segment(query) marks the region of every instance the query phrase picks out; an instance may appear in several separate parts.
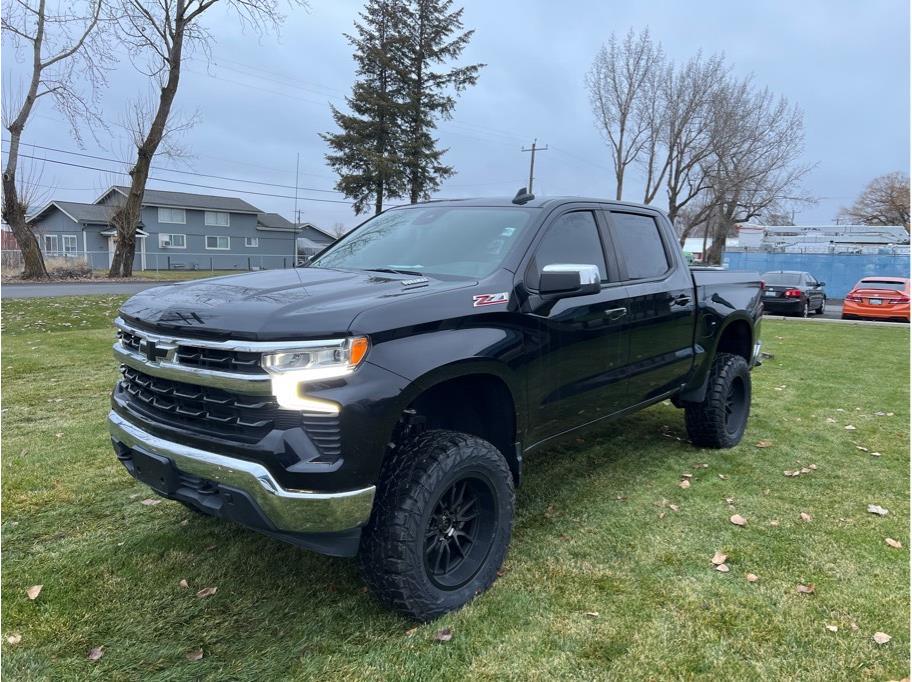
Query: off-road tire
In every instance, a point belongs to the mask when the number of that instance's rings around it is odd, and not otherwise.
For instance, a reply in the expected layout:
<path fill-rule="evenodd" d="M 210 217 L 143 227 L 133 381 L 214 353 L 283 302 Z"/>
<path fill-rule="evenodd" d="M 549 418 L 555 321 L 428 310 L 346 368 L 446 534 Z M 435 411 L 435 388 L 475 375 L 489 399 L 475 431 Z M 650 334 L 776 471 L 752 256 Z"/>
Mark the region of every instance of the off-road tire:
<path fill-rule="evenodd" d="M 513 478 L 504 457 L 493 445 L 478 437 L 452 431 L 432 430 L 419 435 L 390 453 L 383 465 L 372 514 L 362 534 L 359 556 L 363 578 L 374 594 L 387 606 L 420 621 L 427 621 L 460 607 L 493 584 L 507 551 L 512 529 L 514 502 Z M 445 588 L 436 583 L 426 559 L 429 528 L 435 510 L 445 494 L 464 479 L 489 490 L 493 503 L 484 518 L 491 535 L 487 551 L 465 583 Z"/>
<path fill-rule="evenodd" d="M 719 353 L 715 358 L 711 369 L 705 399 L 699 403 L 686 403 L 685 408 L 685 421 L 688 434 L 692 443 L 698 447 L 721 448 L 731 448 L 739 443 L 745 430 L 749 414 L 751 395 L 751 379 L 748 365 L 744 358 L 738 355 L 727 353 Z M 731 402 L 732 398 L 737 404 L 733 412 Z"/>

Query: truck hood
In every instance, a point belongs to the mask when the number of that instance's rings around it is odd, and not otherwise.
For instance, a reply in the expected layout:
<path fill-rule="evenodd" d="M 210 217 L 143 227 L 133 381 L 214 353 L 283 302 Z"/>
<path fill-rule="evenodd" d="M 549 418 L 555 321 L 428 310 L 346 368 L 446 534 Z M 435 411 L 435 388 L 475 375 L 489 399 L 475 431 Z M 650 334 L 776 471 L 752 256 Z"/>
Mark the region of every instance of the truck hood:
<path fill-rule="evenodd" d="M 366 309 L 473 286 L 478 282 L 467 280 L 449 281 L 395 274 L 315 268 L 274 270 L 208 279 L 148 289 L 129 299 L 121 308 L 121 315 L 128 321 L 186 335 L 261 340 L 280 340 L 314 338 L 346 332 L 357 315 Z"/>

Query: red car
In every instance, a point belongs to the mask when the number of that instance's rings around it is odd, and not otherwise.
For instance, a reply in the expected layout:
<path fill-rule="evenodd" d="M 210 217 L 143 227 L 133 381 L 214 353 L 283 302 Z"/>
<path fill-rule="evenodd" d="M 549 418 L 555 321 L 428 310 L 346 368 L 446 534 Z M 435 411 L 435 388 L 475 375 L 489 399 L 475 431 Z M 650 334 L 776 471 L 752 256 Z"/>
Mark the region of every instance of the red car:
<path fill-rule="evenodd" d="M 844 299 L 842 314 L 842 319 L 890 319 L 910 322 L 910 280 L 906 278 L 890 277 L 866 277 L 859 281 Z"/>

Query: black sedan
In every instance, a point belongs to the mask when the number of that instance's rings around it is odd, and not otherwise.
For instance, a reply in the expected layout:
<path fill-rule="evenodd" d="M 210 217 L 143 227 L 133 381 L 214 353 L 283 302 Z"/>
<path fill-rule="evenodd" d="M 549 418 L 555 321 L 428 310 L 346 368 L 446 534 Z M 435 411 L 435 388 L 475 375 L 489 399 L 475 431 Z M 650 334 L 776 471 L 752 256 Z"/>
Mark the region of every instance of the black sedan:
<path fill-rule="evenodd" d="M 764 311 L 772 313 L 800 315 L 807 318 L 811 313 L 822 314 L 825 310 L 826 300 L 825 283 L 817 280 L 809 272 L 793 271 L 774 271 L 762 274 L 761 278 L 765 284 L 765 289 L 763 297 Z"/>

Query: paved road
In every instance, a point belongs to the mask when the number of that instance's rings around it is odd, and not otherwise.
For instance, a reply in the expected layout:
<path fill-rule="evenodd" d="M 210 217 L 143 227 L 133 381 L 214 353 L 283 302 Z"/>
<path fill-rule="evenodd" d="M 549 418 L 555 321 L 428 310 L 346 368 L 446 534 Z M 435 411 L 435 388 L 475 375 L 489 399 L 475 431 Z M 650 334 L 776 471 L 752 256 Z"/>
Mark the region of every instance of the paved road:
<path fill-rule="evenodd" d="M 842 302 L 841 301 L 834 303 L 828 302 L 823 315 L 812 314 L 808 319 L 811 320 L 836 320 L 842 322 L 841 318 Z M 904 325 L 907 323 L 901 322 L 869 320 L 861 321 L 843 321 L 848 324 L 857 323 L 869 324 Z M 799 317 L 783 317 L 782 315 L 770 314 L 768 313 L 763 316 L 774 319 L 803 319 Z"/>
<path fill-rule="evenodd" d="M 0 299 L 14 299 L 63 296 L 113 294 L 135 294 L 145 289 L 166 284 L 171 284 L 175 282 L 107 282 L 103 283 L 56 283 L 24 284 L 3 284 L 0 288 Z"/>

